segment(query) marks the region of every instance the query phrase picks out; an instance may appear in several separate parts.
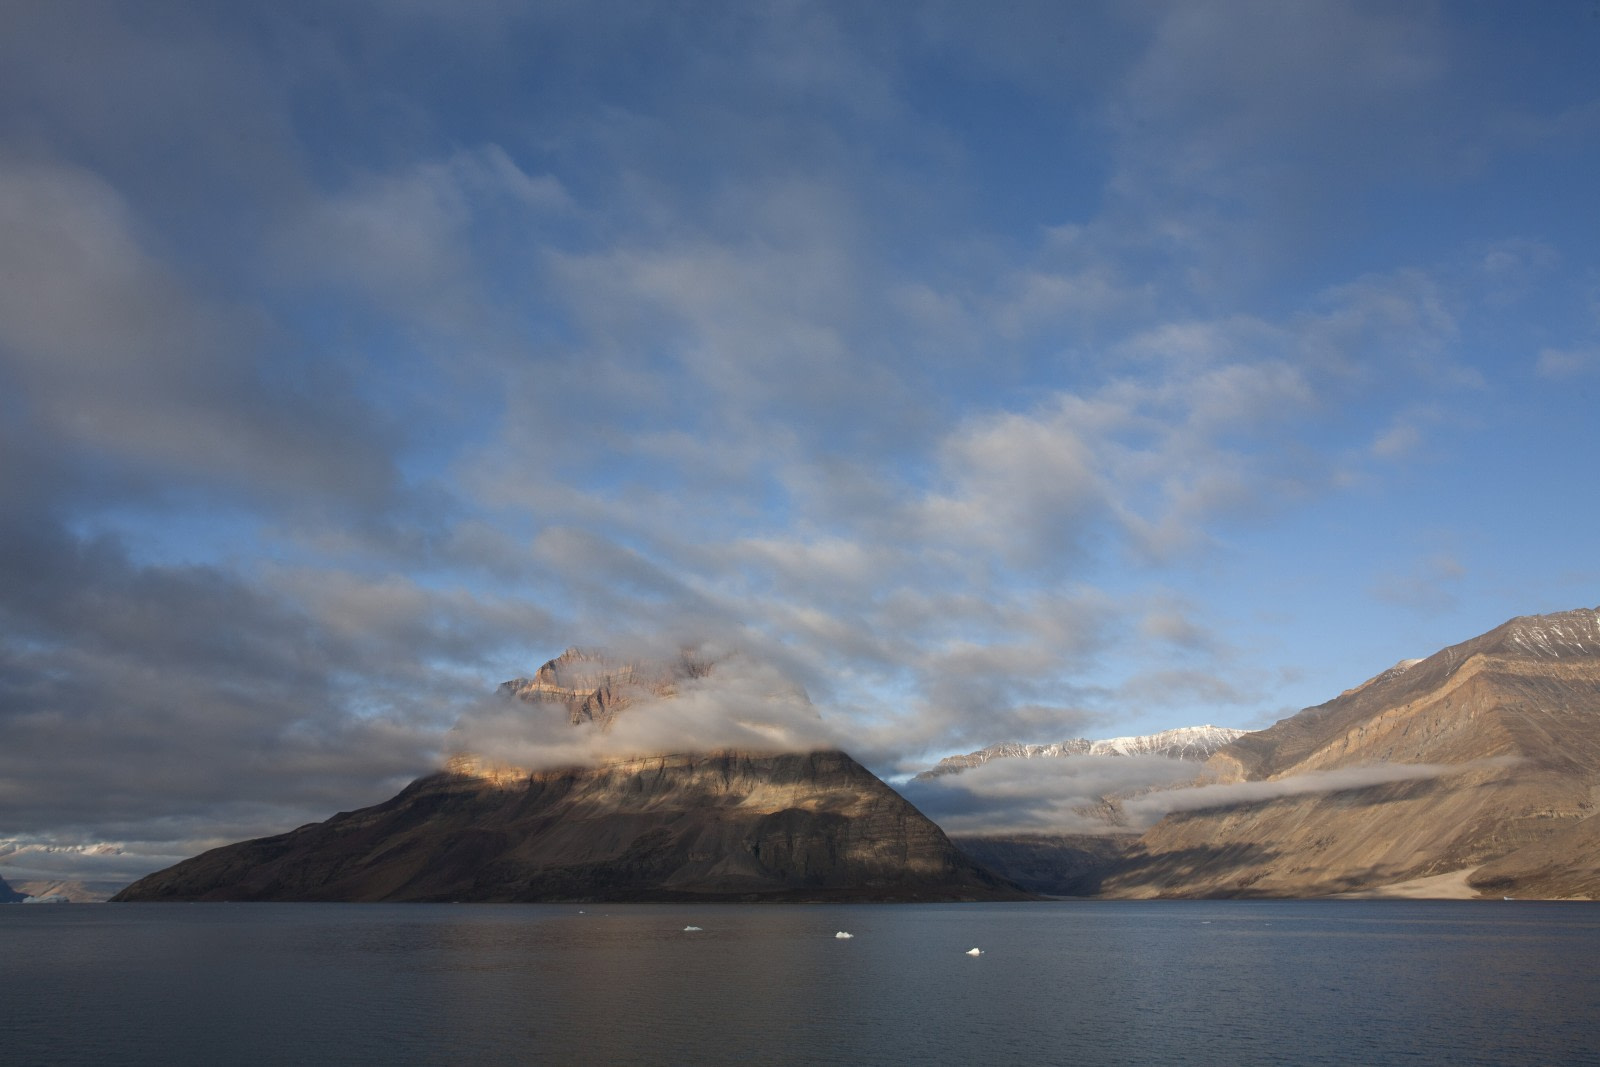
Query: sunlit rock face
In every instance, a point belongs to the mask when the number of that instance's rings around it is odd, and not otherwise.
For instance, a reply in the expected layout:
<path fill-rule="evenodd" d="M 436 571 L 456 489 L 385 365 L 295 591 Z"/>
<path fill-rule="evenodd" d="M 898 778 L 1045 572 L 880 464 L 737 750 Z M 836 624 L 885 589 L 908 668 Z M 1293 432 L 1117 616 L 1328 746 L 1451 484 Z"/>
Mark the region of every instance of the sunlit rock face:
<path fill-rule="evenodd" d="M 686 651 L 673 661 L 629 661 L 610 658 L 605 652 L 572 648 L 540 667 L 533 677 L 510 680 L 498 687 L 502 694 L 533 704 L 552 704 L 564 707 L 573 726 L 593 722 L 603 726 L 611 724 L 619 713 L 642 699 L 668 699 L 676 695 L 679 685 L 690 679 L 707 677 L 714 668 L 711 662 Z"/>
<path fill-rule="evenodd" d="M 1145 834 L 1126 864 L 1103 881 L 1102 893 L 1125 896 L 1308 895 L 1373 889 L 1446 873 L 1473 871 L 1466 883 L 1485 895 L 1600 896 L 1600 824 L 1594 821 L 1600 783 L 1600 610 L 1583 609 L 1550 615 L 1523 617 L 1422 660 L 1408 661 L 1318 706 L 1232 742 L 1207 764 L 1217 781 L 1248 784 L 1257 798 L 1229 805 L 1222 791 L 1214 807 L 1170 813 Z M 1416 769 L 1414 778 L 1374 783 L 1379 773 L 1395 767 Z"/>
<path fill-rule="evenodd" d="M 135 882 L 117 900 L 532 901 L 566 900 L 973 900 L 1022 898 L 1027 895 L 958 852 L 939 828 L 889 787 L 841 751 L 771 752 L 718 749 L 605 760 L 597 765 L 532 770 L 461 752 L 440 772 L 418 780 L 387 802 L 280 835 L 218 848 Z M 650 715 L 688 682 L 707 678 L 714 665 L 687 655 L 669 663 L 626 663 L 571 649 L 529 677 L 502 685 L 502 694 L 566 719 L 574 730 L 607 730 L 621 714 Z"/>

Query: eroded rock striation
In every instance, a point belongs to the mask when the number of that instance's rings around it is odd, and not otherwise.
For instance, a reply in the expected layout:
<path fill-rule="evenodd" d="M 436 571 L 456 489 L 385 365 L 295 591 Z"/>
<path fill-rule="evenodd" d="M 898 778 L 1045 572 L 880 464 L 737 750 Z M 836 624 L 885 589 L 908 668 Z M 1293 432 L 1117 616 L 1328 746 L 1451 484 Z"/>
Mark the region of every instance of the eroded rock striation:
<path fill-rule="evenodd" d="M 1213 756 L 1206 766 L 1224 787 L 1202 795 L 1216 802 L 1199 810 L 1173 811 L 1145 833 L 1128 857 L 1102 878 L 1101 893 L 1116 896 L 1300 896 L 1367 890 L 1470 869 L 1468 884 L 1485 895 L 1600 897 L 1600 824 L 1594 821 L 1600 794 L 1600 609 L 1523 617 L 1422 660 L 1407 661 L 1334 699 L 1238 739 Z"/>

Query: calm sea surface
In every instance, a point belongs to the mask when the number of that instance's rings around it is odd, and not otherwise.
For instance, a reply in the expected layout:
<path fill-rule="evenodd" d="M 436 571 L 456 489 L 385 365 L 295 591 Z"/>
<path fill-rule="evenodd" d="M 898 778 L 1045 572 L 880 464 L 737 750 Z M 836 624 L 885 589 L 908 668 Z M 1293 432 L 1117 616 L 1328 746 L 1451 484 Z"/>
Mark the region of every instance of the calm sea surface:
<path fill-rule="evenodd" d="M 799 1064 L 1044 1063 L 1077 1064 L 1600 1064 L 1600 905 L 1505 902 L 1091 902 L 925 906 L 433 905 L 89 905 L 0 907 L 0 1059 L 9 1064 Z"/>

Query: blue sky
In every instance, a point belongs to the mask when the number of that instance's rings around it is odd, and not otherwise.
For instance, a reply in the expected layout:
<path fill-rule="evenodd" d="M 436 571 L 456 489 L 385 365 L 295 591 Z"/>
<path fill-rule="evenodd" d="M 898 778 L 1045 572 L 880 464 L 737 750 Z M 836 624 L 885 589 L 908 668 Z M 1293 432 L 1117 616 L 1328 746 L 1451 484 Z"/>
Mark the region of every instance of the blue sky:
<path fill-rule="evenodd" d="M 381 799 L 436 760 L 448 729 L 487 692 L 574 644 L 739 649 L 806 688 L 834 738 L 885 775 L 989 743 L 1137 733 L 1202 722 L 1255 728 L 1511 617 L 1600 603 L 1593 417 L 1600 376 L 1599 9 L 1592 4 L 599 4 L 340 0 L 314 3 L 13 3 L 0 16 L 0 838 L 67 846 L 121 842 L 127 867 Z"/>

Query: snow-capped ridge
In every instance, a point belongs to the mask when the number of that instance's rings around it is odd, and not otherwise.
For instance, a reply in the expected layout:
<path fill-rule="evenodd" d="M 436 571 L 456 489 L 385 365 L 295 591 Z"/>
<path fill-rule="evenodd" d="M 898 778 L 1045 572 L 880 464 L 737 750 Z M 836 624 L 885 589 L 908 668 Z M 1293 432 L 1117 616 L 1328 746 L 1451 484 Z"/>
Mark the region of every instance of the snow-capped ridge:
<path fill-rule="evenodd" d="M 1204 760 L 1217 750 L 1248 731 L 1238 729 L 1207 725 L 1177 728 L 1153 734 L 1113 738 L 1091 742 L 1089 755 L 1157 755 L 1180 759 Z"/>
<path fill-rule="evenodd" d="M 971 753 L 945 757 L 934 767 L 915 776 L 922 780 L 956 773 L 1000 758 L 1053 758 L 1077 756 L 1153 756 L 1200 762 L 1249 731 L 1208 725 L 1176 728 L 1148 735 L 1138 735 L 1096 740 L 1080 738 L 1045 744 L 999 743 Z"/>
<path fill-rule="evenodd" d="M 1593 656 L 1600 653 L 1600 609 L 1585 608 L 1551 614 L 1519 617 L 1506 624 L 1505 643 L 1517 651 L 1538 658 L 1556 659 L 1574 656 Z"/>

